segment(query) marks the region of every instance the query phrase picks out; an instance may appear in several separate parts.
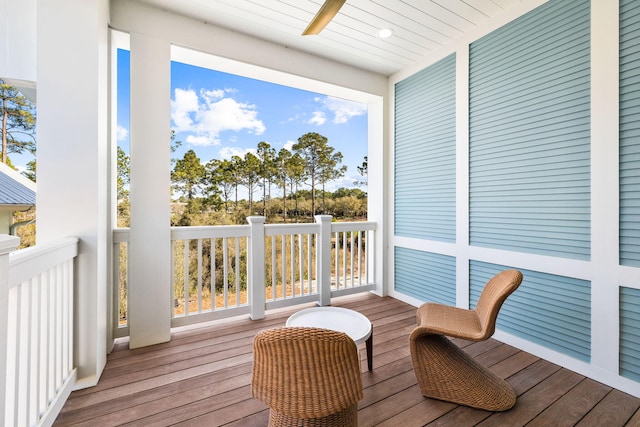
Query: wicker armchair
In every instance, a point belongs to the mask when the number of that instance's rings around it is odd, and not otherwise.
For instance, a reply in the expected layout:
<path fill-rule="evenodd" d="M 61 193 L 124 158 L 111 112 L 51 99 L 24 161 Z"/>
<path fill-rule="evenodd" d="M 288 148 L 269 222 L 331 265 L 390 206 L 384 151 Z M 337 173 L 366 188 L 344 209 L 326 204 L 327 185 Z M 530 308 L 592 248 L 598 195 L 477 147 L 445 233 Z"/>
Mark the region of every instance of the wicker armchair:
<path fill-rule="evenodd" d="M 252 395 L 270 407 L 269 426 L 357 426 L 357 403 L 363 396 L 360 363 L 355 342 L 344 333 L 324 329 L 304 327 L 288 327 L 261 331 L 255 336 L 252 384 Z"/>
<path fill-rule="evenodd" d="M 475 309 L 470 310 L 433 303 L 425 303 L 417 309 L 418 325 L 410 335 L 410 347 L 413 366 L 421 391 L 424 396 L 491 411 L 503 411 L 515 406 L 517 396 L 508 383 L 469 356 L 445 336 L 460 338 L 473 341 L 482 341 L 491 337 L 495 330 L 495 324 L 500 308 L 508 296 L 517 289 L 523 278 L 521 272 L 514 270 L 507 270 L 496 275 L 485 285 Z"/>

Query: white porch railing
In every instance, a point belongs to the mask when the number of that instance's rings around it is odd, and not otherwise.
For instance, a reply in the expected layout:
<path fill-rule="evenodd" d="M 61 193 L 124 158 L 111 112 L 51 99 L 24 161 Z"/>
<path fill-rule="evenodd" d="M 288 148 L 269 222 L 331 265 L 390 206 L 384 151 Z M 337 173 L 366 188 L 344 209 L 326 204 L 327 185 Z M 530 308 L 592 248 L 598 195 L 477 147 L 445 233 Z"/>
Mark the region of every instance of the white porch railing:
<path fill-rule="evenodd" d="M 0 420 L 6 426 L 44 426 L 52 424 L 76 382 L 76 370 L 73 363 L 73 307 L 74 259 L 77 255 L 78 239 L 70 238 L 13 252 L 18 242 L 14 241 L 12 249 L 5 244 L 13 237 L 0 236 L 0 272 L 7 272 L 4 276 L 0 273 Z"/>
<path fill-rule="evenodd" d="M 331 223 L 332 217 L 316 216 L 317 222 L 308 224 L 264 224 L 264 217 L 249 217 L 249 225 L 227 226 L 171 227 L 173 261 L 172 272 L 173 327 L 246 314 L 258 319 L 264 310 L 316 301 L 322 305 L 328 305 L 332 297 L 373 290 L 373 253 L 375 234 L 375 222 L 349 222 Z M 127 296 L 129 285 L 127 262 L 127 243 L 129 239 L 129 229 L 114 230 L 113 267 L 114 337 L 128 336 L 127 318 L 128 314 Z"/>

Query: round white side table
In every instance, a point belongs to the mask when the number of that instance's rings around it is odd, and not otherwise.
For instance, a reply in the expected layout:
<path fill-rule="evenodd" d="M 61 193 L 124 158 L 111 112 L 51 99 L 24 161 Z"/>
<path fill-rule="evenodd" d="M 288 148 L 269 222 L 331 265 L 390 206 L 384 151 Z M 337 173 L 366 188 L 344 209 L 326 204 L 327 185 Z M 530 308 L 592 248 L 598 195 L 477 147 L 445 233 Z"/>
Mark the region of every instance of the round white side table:
<path fill-rule="evenodd" d="M 314 327 L 328 329 L 346 333 L 349 337 L 353 339 L 357 345 L 363 342 L 366 342 L 368 368 L 370 372 L 372 369 L 372 350 L 373 340 L 372 325 L 368 318 L 354 310 L 338 307 L 314 307 L 302 310 L 290 316 L 286 322 L 286 326 L 299 326 Z"/>

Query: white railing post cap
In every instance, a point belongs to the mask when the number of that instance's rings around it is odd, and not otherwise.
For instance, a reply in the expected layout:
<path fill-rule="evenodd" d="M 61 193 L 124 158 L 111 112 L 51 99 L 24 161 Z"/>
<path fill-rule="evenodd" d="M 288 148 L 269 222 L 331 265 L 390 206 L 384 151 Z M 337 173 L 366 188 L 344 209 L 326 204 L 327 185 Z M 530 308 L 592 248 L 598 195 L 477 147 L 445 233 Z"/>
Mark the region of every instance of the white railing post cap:
<path fill-rule="evenodd" d="M 315 218 L 317 222 L 331 222 L 333 217 L 332 215 L 315 215 Z"/>
<path fill-rule="evenodd" d="M 0 256 L 16 250 L 20 243 L 20 238 L 16 236 L 12 236 L 4 234 L 0 234 Z"/>
<path fill-rule="evenodd" d="M 250 216 L 246 217 L 247 221 L 251 224 L 256 224 L 265 223 L 266 217 L 262 216 Z"/>

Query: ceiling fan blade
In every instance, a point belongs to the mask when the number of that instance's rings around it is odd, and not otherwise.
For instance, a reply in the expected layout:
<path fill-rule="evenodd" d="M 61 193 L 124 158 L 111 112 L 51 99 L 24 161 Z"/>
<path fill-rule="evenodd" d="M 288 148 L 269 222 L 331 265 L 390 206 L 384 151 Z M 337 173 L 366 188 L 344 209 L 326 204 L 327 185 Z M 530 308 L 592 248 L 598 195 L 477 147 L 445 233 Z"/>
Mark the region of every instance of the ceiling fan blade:
<path fill-rule="evenodd" d="M 303 35 L 316 35 L 320 33 L 338 12 L 346 0 L 326 0 L 322 6 L 302 34 Z"/>

